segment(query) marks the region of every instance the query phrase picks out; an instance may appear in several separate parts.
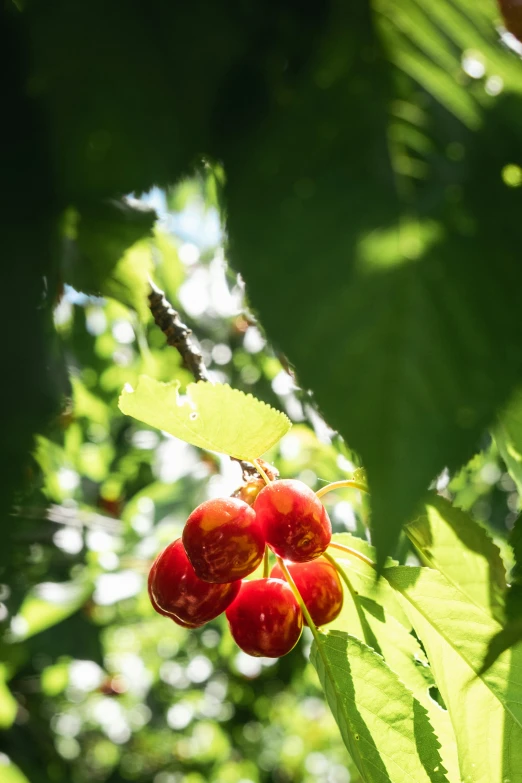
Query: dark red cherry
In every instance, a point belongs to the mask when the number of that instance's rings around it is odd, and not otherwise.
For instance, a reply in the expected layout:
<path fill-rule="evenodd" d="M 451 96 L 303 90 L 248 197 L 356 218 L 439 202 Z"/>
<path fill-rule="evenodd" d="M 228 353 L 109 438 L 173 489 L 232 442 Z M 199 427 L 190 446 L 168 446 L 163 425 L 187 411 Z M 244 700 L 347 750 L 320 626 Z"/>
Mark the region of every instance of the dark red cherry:
<path fill-rule="evenodd" d="M 251 506 L 237 498 L 229 497 L 208 500 L 197 507 L 190 515 L 184 528 L 182 538 L 185 549 L 196 574 L 202 580 L 213 583 L 225 583 L 240 579 L 252 573 L 258 566 L 262 560 L 265 548 L 265 542 L 262 529 Z"/>
<path fill-rule="evenodd" d="M 250 655 L 261 657 L 280 657 L 291 651 L 299 639 L 302 631 L 303 619 L 300 607 L 288 585 L 283 580 L 268 578 L 243 582 L 238 596 L 228 608 L 226 614 L 233 638 L 241 649 Z"/>
<path fill-rule="evenodd" d="M 159 554 L 151 567 L 148 584 L 149 594 L 153 608 L 161 614 L 169 617 L 178 624 L 190 628 L 198 627 L 221 614 L 230 604 L 238 594 L 241 584 L 239 580 L 225 584 L 211 584 L 202 580 L 197 577 L 184 549 L 181 539 L 177 539 Z"/>
<path fill-rule="evenodd" d="M 156 601 L 152 590 L 152 586 L 156 579 L 156 571 L 159 557 L 159 555 L 153 563 L 149 572 L 148 581 L 148 592 L 150 601 L 155 611 L 163 616 L 168 617 L 181 626 L 189 629 L 198 627 L 200 626 L 184 622 L 171 613 L 160 608 Z"/>
<path fill-rule="evenodd" d="M 343 593 L 341 581 L 335 568 L 327 559 L 321 558 L 305 563 L 288 563 L 287 566 L 316 627 L 332 622 L 340 613 L 343 603 Z M 273 578 L 284 579 L 284 573 L 277 563 L 273 568 L 270 575 Z M 305 617 L 304 622 L 308 624 Z"/>
<path fill-rule="evenodd" d="M 259 494 L 254 504 L 254 508 L 257 518 L 263 529 L 266 541 L 278 556 L 293 562 L 306 562 L 317 558 L 325 551 L 331 540 L 331 524 L 325 508 L 312 490 L 302 482 L 297 480 L 280 480 L 267 485 Z"/>

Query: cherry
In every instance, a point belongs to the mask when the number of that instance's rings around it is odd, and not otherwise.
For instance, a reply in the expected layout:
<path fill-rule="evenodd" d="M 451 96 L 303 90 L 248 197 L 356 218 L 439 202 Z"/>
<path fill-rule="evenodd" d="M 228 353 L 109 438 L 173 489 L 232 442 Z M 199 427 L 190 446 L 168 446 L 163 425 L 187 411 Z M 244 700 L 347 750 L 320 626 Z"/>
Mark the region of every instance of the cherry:
<path fill-rule="evenodd" d="M 300 607 L 287 583 L 278 579 L 264 578 L 259 580 L 243 581 L 239 594 L 226 611 L 231 633 L 238 646 L 249 655 L 261 657 L 281 657 L 292 650 L 300 638 L 303 626 L 303 619 Z"/>
<path fill-rule="evenodd" d="M 340 613 L 343 603 L 343 593 L 341 581 L 335 568 L 327 559 L 321 558 L 305 563 L 288 563 L 287 566 L 316 627 L 332 622 Z M 284 579 L 284 573 L 277 563 L 270 573 L 271 578 Z M 305 617 L 304 622 L 308 624 Z"/>
<path fill-rule="evenodd" d="M 268 485 L 260 492 L 255 501 L 254 506 L 257 518 L 263 529 L 266 541 L 278 556 L 294 562 L 306 562 L 317 558 L 325 551 L 331 540 L 331 524 L 325 508 L 312 490 L 302 482 L 297 480 L 279 480 Z"/>
<path fill-rule="evenodd" d="M 169 617 L 178 624 L 188 628 L 196 628 L 221 614 L 238 595 L 241 585 L 240 580 L 225 584 L 210 584 L 197 577 L 184 549 L 181 539 L 177 539 L 159 554 L 150 570 L 148 584 L 149 594 L 153 608 L 161 614 Z"/>
<path fill-rule="evenodd" d="M 244 577 L 252 573 L 259 565 L 264 555 L 265 541 L 262 529 L 251 506 L 237 498 L 230 497 L 208 500 L 197 507 L 190 515 L 185 526 L 182 538 L 185 549 L 197 576 L 204 581 L 215 583 L 227 583 Z"/>

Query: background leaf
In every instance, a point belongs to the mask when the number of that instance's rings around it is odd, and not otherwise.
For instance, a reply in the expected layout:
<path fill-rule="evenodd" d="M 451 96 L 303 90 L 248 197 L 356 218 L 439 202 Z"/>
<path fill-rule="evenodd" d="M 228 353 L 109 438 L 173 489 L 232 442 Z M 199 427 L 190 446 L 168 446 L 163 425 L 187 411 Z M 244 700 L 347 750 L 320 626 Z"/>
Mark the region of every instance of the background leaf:
<path fill-rule="evenodd" d="M 473 783 L 503 783 L 507 779 L 519 783 L 522 778 L 522 645 L 504 653 L 489 670 L 487 674 L 479 675 L 490 639 L 500 627 L 484 609 L 479 608 L 439 573 L 427 568 L 398 567 L 386 570 L 385 579 L 404 596 L 406 609 L 417 634 L 421 638 L 452 721 L 456 737 L 462 778 Z"/>
<path fill-rule="evenodd" d="M 16 716 L 18 707 L 17 703 L 8 686 L 6 677 L 7 669 L 5 665 L 0 664 L 0 730 L 9 728 L 12 724 Z"/>
<path fill-rule="evenodd" d="M 29 781 L 17 766 L 4 754 L 0 754 L 0 774 L 1 774 L 3 783 L 29 783 Z"/>
<path fill-rule="evenodd" d="M 441 782 L 447 780 L 442 766 L 437 742 L 425 710 L 384 662 L 382 658 L 364 644 L 346 633 L 332 631 L 327 635 L 321 634 L 319 642 L 312 646 L 311 659 L 321 679 L 327 698 L 344 740 L 365 782 L 372 783 L 403 783 L 407 780 Z"/>
<path fill-rule="evenodd" d="M 499 550 L 483 527 L 476 523 L 468 514 L 452 505 L 449 501 L 435 494 L 431 494 L 425 504 L 425 512 L 405 526 L 406 533 L 418 551 L 423 562 L 432 568 L 438 569 L 449 581 L 461 590 L 477 606 L 488 609 L 498 622 L 502 622 L 504 614 L 504 594 L 506 589 L 505 570 Z"/>
<path fill-rule="evenodd" d="M 11 633 L 14 641 L 26 639 L 51 627 L 71 616 L 83 606 L 93 591 L 93 584 L 88 579 L 59 583 L 46 582 L 37 585 L 26 596 L 11 626 Z"/>
<path fill-rule="evenodd" d="M 251 396 L 231 388 L 227 385 L 202 382 L 187 385 L 188 402 L 181 402 L 178 393 L 180 383 L 176 381 L 169 384 L 161 383 L 142 375 L 135 391 L 124 390 L 120 398 L 119 406 L 123 412 L 201 448 L 224 453 L 237 458 L 252 461 L 263 454 L 278 441 L 292 427 L 289 419 L 283 414 Z"/>
<path fill-rule="evenodd" d="M 431 480 L 446 466 L 455 470 L 473 454 L 481 434 L 517 382 L 522 356 L 522 326 L 517 316 L 520 282 L 516 259 L 519 243 L 517 223 L 522 207 L 522 191 L 502 179 L 505 168 L 520 161 L 522 62 L 499 44 L 494 22 L 494 5 L 448 0 L 437 4 L 402 0 L 375 4 L 378 39 L 366 6 L 338 4 L 309 65 L 297 74 L 277 74 L 278 88 L 257 133 L 241 136 L 225 154 L 231 259 L 246 280 L 251 299 L 270 337 L 295 364 L 302 386 L 312 389 L 326 419 L 362 457 L 371 491 L 373 538 L 381 564 L 394 547 L 402 524 L 411 516 Z M 492 97 L 487 79 L 500 78 L 500 91 Z M 384 142 L 389 130 L 395 139 L 388 149 Z M 477 62 L 481 78 L 469 76 Z"/>
<path fill-rule="evenodd" d="M 501 413 L 493 430 L 494 438 L 502 457 L 506 464 L 510 474 L 517 486 L 519 492 L 522 492 L 522 392 L 518 391 L 514 395 L 509 404 Z"/>
<path fill-rule="evenodd" d="M 510 582 L 505 595 L 505 627 L 491 639 L 483 665 L 482 672 L 486 671 L 495 661 L 502 652 L 522 641 L 522 516 L 518 515 L 511 532 L 510 541 L 513 549 L 514 563 L 510 578 Z"/>

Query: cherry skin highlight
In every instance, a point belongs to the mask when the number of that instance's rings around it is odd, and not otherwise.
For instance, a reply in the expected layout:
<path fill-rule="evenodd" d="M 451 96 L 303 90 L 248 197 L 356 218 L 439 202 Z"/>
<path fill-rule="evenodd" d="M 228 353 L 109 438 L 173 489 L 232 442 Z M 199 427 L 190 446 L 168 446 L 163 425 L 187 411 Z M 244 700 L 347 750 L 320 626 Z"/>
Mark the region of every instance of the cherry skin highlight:
<path fill-rule="evenodd" d="M 297 480 L 280 480 L 266 486 L 257 496 L 254 506 L 257 518 L 263 529 L 266 541 L 277 555 L 293 562 L 307 562 L 318 557 L 325 551 L 331 540 L 331 524 L 325 508 L 312 490 L 302 482 Z"/>
<path fill-rule="evenodd" d="M 265 548 L 265 540 L 261 526 L 252 507 L 238 498 L 229 497 L 208 500 L 197 507 L 190 515 L 185 526 L 182 538 L 185 549 L 196 574 L 202 580 L 213 583 L 228 583 L 242 578 L 252 573 L 262 561 Z"/>
<path fill-rule="evenodd" d="M 159 554 L 152 566 L 149 575 L 149 594 L 153 608 L 161 614 L 169 617 L 178 624 L 188 628 L 196 628 L 215 618 L 225 610 L 239 593 L 241 584 L 239 580 L 224 584 L 211 584 L 202 580 L 197 577 L 184 549 L 181 539 L 177 539 Z"/>
<path fill-rule="evenodd" d="M 327 559 L 321 558 L 305 563 L 288 563 L 287 567 L 315 625 L 320 626 L 332 622 L 340 613 L 343 603 L 343 590 L 339 576 L 334 566 Z M 277 563 L 270 573 L 271 578 L 284 579 L 284 573 Z M 304 622 L 308 625 L 305 617 Z"/>
<path fill-rule="evenodd" d="M 264 578 L 258 580 L 244 581 L 237 597 L 226 611 L 227 618 L 232 636 L 240 648 L 250 655 L 260 657 L 281 657 L 292 650 L 300 638 L 303 626 L 303 619 L 300 607 L 288 585 L 280 579 Z"/>

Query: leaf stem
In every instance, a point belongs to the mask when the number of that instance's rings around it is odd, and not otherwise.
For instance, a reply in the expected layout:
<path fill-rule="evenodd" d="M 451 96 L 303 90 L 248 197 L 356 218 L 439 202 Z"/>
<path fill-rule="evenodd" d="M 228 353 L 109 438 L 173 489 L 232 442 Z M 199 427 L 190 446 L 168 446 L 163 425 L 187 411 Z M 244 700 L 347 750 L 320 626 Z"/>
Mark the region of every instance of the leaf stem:
<path fill-rule="evenodd" d="M 330 562 L 335 568 L 343 582 L 344 581 L 353 599 L 356 594 L 354 589 L 346 573 L 344 568 L 336 561 L 334 557 L 326 552 L 324 552 L 322 556 Z"/>
<path fill-rule="evenodd" d="M 257 470 L 262 477 L 266 484 L 268 485 L 272 483 L 271 479 L 269 478 L 267 474 L 262 467 L 259 460 L 255 459 L 253 462 Z"/>
<path fill-rule="evenodd" d="M 329 547 L 342 551 L 346 553 L 354 556 L 371 566 L 371 567 L 376 568 L 376 564 L 369 558 L 362 553 L 357 550 L 352 548 L 345 545 L 334 542 L 330 542 Z"/>
<path fill-rule="evenodd" d="M 265 545 L 265 549 L 263 563 L 263 578 L 268 578 L 269 574 L 269 549 L 267 545 Z"/>
<path fill-rule="evenodd" d="M 331 483 L 321 488 L 316 492 L 316 496 L 319 498 L 331 491 L 343 488 L 350 488 L 359 490 L 367 493 L 369 492 L 368 488 L 364 483 L 351 479 L 347 479 Z"/>

